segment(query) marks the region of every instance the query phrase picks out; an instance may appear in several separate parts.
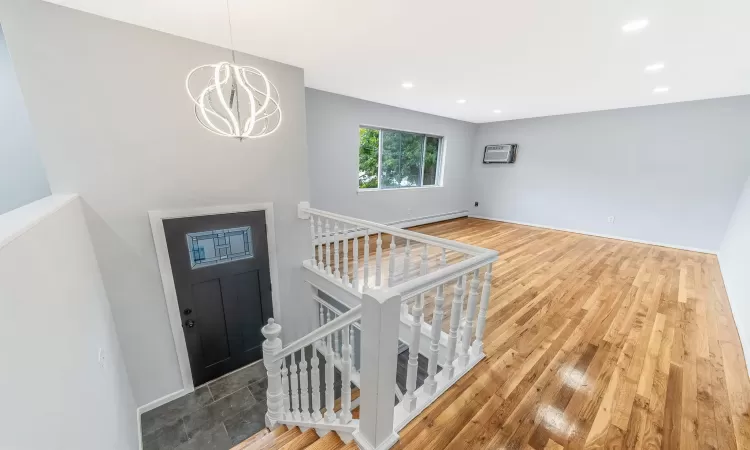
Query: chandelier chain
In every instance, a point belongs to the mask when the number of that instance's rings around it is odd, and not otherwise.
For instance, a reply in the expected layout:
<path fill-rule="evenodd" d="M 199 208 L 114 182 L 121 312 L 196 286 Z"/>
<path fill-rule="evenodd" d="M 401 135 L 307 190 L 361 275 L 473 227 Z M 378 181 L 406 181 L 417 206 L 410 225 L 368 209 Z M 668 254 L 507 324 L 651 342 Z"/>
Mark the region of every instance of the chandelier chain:
<path fill-rule="evenodd" d="M 226 5 L 228 25 L 230 41 L 230 47 L 232 54 L 232 61 L 236 64 L 235 50 L 233 38 L 233 34 L 231 17 L 230 4 L 230 0 L 226 0 Z"/>

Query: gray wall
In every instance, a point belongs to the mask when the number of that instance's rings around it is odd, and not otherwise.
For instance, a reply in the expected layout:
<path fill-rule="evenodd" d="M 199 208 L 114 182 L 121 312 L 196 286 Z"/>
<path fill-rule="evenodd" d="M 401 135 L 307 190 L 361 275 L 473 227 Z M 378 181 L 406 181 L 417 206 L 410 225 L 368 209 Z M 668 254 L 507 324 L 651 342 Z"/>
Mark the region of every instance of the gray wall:
<path fill-rule="evenodd" d="M 473 145 L 470 177 L 472 196 L 469 201 L 479 200 L 481 206 L 471 209 L 472 214 L 492 218 L 714 251 L 718 250 L 725 230 L 750 168 L 750 96 L 730 98 L 483 124 L 479 128 Z M 517 142 L 519 149 L 516 163 L 511 165 L 483 165 L 481 161 L 484 145 Z M 612 225 L 607 222 L 608 215 L 617 217 Z"/>
<path fill-rule="evenodd" d="M 357 99 L 306 88 L 308 144 L 310 159 L 311 202 L 314 207 L 374 221 L 391 222 L 466 210 L 467 183 L 466 178 L 472 139 L 477 125 Z M 358 153 L 360 124 L 428 133 L 444 136 L 445 160 L 444 187 L 358 192 Z"/>
<path fill-rule="evenodd" d="M 16 233 L 9 233 L 13 238 L 5 245 L 7 235 L 0 231 L 0 310 L 0 351 L 3 367 L 0 371 L 0 386 L 3 392 L 0 416 L 3 449 L 26 449 L 30 448 L 96 450 L 135 450 L 139 448 L 135 405 L 106 294 L 82 211 L 81 200 L 68 196 L 51 196 L 6 214 L 0 222 L 14 220 Z M 99 361 L 100 349 L 104 358 L 103 365 Z"/>
<path fill-rule="evenodd" d="M 750 280 L 748 276 L 750 272 L 750 177 L 746 181 L 743 193 L 738 202 L 720 250 L 719 255 L 720 267 L 736 324 L 745 354 L 746 363 L 750 363 Z"/>
<path fill-rule="evenodd" d="M 34 143 L 33 136 L 26 109 L 2 30 L 0 28 L 0 100 L 0 162 L 0 214 L 50 194 L 46 177 Z"/>
<path fill-rule="evenodd" d="M 191 102 L 184 90 L 185 75 L 195 66 L 230 59 L 228 50 L 76 11 L 36 0 L 3 0 L 3 23 L 48 176 L 52 192 L 79 192 L 87 206 L 85 211 L 137 403 L 141 405 L 182 389 L 182 385 L 164 298 L 147 211 L 198 206 L 274 201 L 280 286 L 273 286 L 283 305 L 281 322 L 288 340 L 306 333 L 305 305 L 313 305 L 298 273 L 310 249 L 308 223 L 296 218 L 296 203 L 308 199 L 308 181 L 303 74 L 301 69 L 238 53 L 238 62 L 257 66 L 273 80 L 281 93 L 284 122 L 280 130 L 266 139 L 241 142 L 213 135 L 196 123 Z"/>

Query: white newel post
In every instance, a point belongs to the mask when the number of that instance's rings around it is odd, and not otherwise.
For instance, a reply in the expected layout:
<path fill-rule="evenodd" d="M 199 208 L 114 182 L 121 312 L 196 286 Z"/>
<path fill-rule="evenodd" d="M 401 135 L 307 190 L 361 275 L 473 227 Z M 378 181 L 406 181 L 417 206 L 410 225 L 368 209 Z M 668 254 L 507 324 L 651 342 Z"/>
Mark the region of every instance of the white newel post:
<path fill-rule="evenodd" d="M 459 366 L 464 367 L 468 364 L 469 358 L 469 352 L 471 344 L 471 337 L 473 332 L 474 320 L 478 296 L 479 276 L 479 270 L 474 270 L 470 286 L 470 290 L 468 298 L 468 302 L 463 330 L 463 334 L 461 338 L 461 347 L 459 355 Z"/>
<path fill-rule="evenodd" d="M 483 352 L 483 338 L 486 322 L 487 312 L 491 289 L 492 267 L 492 263 L 487 265 L 484 277 L 484 282 L 482 290 L 482 296 L 478 315 L 475 339 L 472 346 L 472 350 L 475 354 L 479 354 Z"/>
<path fill-rule="evenodd" d="M 362 326 L 360 342 L 361 362 L 360 426 L 354 437 L 364 448 L 379 449 L 389 448 L 399 440 L 393 428 L 394 414 L 394 388 L 396 384 L 397 354 L 401 297 L 387 289 L 363 292 L 362 301 Z"/>
<path fill-rule="evenodd" d="M 281 379 L 281 360 L 274 360 L 274 354 L 278 352 L 282 349 L 282 342 L 279 337 L 281 330 L 281 326 L 275 323 L 272 317 L 265 326 L 261 330 L 266 340 L 262 344 L 264 363 L 267 373 L 268 386 L 266 395 L 267 399 L 267 412 L 265 418 L 267 428 L 273 428 L 283 418 L 284 414 L 283 397 Z"/>

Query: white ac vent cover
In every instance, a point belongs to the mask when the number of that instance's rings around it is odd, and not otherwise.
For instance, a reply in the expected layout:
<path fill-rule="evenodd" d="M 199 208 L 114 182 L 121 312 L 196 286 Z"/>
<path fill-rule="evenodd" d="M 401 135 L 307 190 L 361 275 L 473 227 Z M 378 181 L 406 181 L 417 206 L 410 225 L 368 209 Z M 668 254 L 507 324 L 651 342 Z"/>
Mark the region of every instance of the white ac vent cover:
<path fill-rule="evenodd" d="M 517 144 L 501 144 L 499 145 L 488 145 L 485 147 L 483 163 L 487 164 L 498 163 L 514 163 L 517 149 Z"/>

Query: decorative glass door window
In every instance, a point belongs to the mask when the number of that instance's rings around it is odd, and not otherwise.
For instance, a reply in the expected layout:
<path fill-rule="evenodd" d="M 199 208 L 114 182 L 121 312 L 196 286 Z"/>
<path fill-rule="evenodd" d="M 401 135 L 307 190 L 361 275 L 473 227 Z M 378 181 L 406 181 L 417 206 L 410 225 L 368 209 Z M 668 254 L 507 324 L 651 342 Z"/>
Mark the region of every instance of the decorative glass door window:
<path fill-rule="evenodd" d="M 213 230 L 190 233 L 186 235 L 191 267 L 194 269 L 253 257 L 252 232 L 250 227 L 240 227 L 231 229 Z"/>

